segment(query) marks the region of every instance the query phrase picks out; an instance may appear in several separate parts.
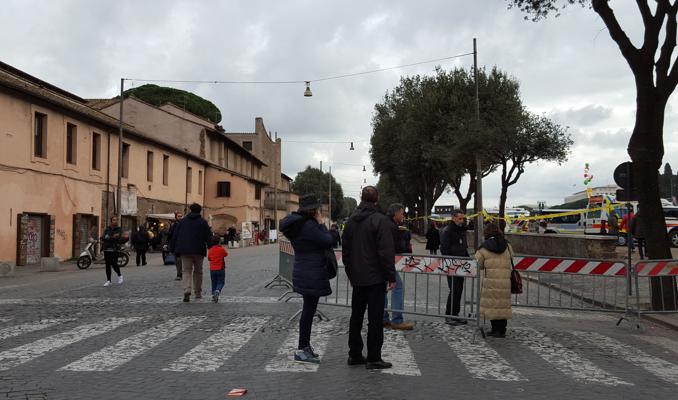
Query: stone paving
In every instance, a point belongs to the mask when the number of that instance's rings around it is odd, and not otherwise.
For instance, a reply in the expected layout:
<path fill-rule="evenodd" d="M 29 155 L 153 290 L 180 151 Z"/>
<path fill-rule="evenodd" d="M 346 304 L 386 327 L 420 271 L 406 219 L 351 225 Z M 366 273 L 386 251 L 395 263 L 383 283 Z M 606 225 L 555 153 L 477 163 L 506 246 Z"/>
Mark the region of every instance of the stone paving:
<path fill-rule="evenodd" d="M 276 274 L 278 253 L 275 245 L 234 250 L 228 260 L 227 286 L 221 302 L 213 305 L 207 298 L 182 304 L 180 283 L 174 280 L 174 266 L 160 266 L 160 255 L 151 255 L 148 267 L 124 267 L 125 283 L 104 288 L 104 271 L 99 265 L 83 271 L 66 266 L 61 272 L 43 273 L 18 270 L 16 278 L 0 280 L 0 398 L 35 399 L 223 399 L 232 388 L 248 388 L 245 398 L 268 399 L 306 398 L 313 399 L 423 399 L 447 397 L 458 399 L 482 399 L 673 398 L 678 380 L 678 334 L 650 323 L 637 330 L 627 321 L 616 327 L 617 316 L 603 313 L 580 313 L 528 308 L 515 309 L 515 318 L 510 321 L 507 339 L 481 338 L 471 326 L 448 326 L 435 317 L 409 316 L 417 324 L 413 332 L 387 331 L 383 358 L 396 362 L 392 370 L 373 372 L 345 365 L 349 309 L 328 305 L 319 306 L 331 320 L 315 322 L 312 341 L 322 357 L 320 366 L 311 366 L 290 360 L 297 333 L 297 321 L 287 321 L 300 307 L 299 301 L 277 302 L 283 288 L 263 289 Z M 209 277 L 206 273 L 204 288 L 209 288 Z"/>

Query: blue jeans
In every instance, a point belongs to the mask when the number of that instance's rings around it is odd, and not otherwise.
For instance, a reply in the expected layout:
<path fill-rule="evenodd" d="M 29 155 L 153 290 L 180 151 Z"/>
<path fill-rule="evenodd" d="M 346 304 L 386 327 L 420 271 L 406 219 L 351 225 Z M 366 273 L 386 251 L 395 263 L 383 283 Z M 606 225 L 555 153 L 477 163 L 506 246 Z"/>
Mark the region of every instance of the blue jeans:
<path fill-rule="evenodd" d="M 398 272 L 396 272 L 396 284 L 395 288 L 391 291 L 392 309 L 404 310 L 404 289 L 402 281 L 400 276 Z M 392 318 L 390 322 L 394 324 L 399 324 L 403 322 L 402 312 L 393 311 Z M 389 313 L 386 311 L 384 311 L 383 322 L 389 322 Z M 384 309 L 388 309 L 388 294 L 386 294 L 384 301 Z"/>
<path fill-rule="evenodd" d="M 222 291 L 225 283 L 225 270 L 211 270 L 210 273 L 212 288 L 212 294 L 214 294 L 217 290 L 220 292 Z"/>

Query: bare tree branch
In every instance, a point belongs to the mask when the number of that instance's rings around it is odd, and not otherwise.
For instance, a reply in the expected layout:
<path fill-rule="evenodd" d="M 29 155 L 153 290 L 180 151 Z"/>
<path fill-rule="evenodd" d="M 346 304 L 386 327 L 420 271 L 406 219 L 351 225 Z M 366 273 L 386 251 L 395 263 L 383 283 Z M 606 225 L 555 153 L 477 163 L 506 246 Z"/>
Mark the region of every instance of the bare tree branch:
<path fill-rule="evenodd" d="M 592 6 L 594 10 L 602 19 L 610 33 L 611 38 L 616 42 L 622 54 L 633 71 L 638 70 L 640 61 L 639 58 L 640 52 L 632 43 L 620 25 L 614 14 L 613 10 L 609 7 L 608 0 L 592 0 Z"/>

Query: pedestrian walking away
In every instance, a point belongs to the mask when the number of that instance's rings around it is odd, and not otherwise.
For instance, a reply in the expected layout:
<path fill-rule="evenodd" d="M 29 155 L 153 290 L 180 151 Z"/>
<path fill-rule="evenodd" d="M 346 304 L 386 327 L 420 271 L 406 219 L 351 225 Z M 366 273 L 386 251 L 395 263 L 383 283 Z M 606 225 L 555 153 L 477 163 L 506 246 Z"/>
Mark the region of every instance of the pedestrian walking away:
<path fill-rule="evenodd" d="M 636 215 L 632 219 L 630 223 L 630 227 L 633 238 L 634 237 L 638 247 L 639 255 L 641 260 L 645 258 L 646 251 L 645 234 L 643 222 L 643 218 L 640 211 L 637 211 Z"/>
<path fill-rule="evenodd" d="M 394 248 L 396 254 L 412 253 L 411 234 L 407 228 L 401 225 L 405 217 L 404 205 L 397 203 L 390 205 L 387 214 L 392 223 L 392 233 L 394 241 Z M 388 294 L 384 295 L 384 308 L 383 323 L 384 327 L 401 330 L 411 330 L 415 327 L 413 323 L 404 321 L 402 311 L 392 311 L 392 318 L 389 318 L 388 307 Z M 393 310 L 404 310 L 404 286 L 400 275 L 396 270 L 395 274 L 396 278 L 396 284 L 391 293 L 391 305 Z"/>
<path fill-rule="evenodd" d="M 491 222 L 485 225 L 484 232 L 485 241 L 481 245 L 475 255 L 480 270 L 481 288 L 480 313 L 481 317 L 491 322 L 492 330 L 486 335 L 501 338 L 505 337 L 507 324 L 507 320 L 512 318 L 511 299 L 512 248 L 503 236 L 502 231 L 496 223 Z"/>
<path fill-rule="evenodd" d="M 441 231 L 440 249 L 442 255 L 462 257 L 469 257 L 467 240 L 466 235 L 467 229 L 464 213 L 459 210 L 452 211 L 452 221 Z M 464 277 L 451 277 L 447 276 L 447 281 L 450 292 L 447 299 L 445 314 L 452 316 L 447 318 L 446 322 L 453 324 L 467 324 L 466 320 L 457 318 L 461 308 L 461 300 L 464 287 Z"/>
<path fill-rule="evenodd" d="M 348 365 L 360 365 L 365 364 L 367 369 L 377 369 L 392 368 L 392 363 L 382 360 L 383 328 L 384 294 L 396 286 L 395 256 L 392 223 L 378 208 L 378 190 L 372 186 L 366 186 L 361 193 L 361 202 L 348 220 L 342 238 L 342 258 L 346 273 L 353 288 L 348 342 L 349 350 Z M 363 343 L 361 332 L 366 309 L 368 313 L 367 358 L 362 355 Z"/>
<path fill-rule="evenodd" d="M 437 255 L 438 250 L 440 246 L 440 233 L 438 229 L 435 221 L 431 221 L 431 224 L 428 231 L 426 234 L 427 243 L 426 241 L 426 248 L 431 255 Z"/>
<path fill-rule="evenodd" d="M 172 245 L 172 239 L 174 235 L 176 228 L 178 224 L 183 218 L 183 214 L 178 211 L 174 213 L 175 217 L 175 221 L 171 224 L 167 233 L 167 239 L 168 249 L 169 253 L 174 254 L 176 270 L 176 276 L 175 280 L 182 280 L 183 274 L 183 269 L 180 254 L 177 253 Z"/>
<path fill-rule="evenodd" d="M 225 269 L 226 265 L 225 260 L 229 253 L 220 244 L 220 237 L 215 235 L 211 238 L 210 247 L 208 251 L 208 257 L 209 263 L 212 293 L 212 299 L 214 303 L 217 303 L 220 295 L 223 290 L 225 283 Z"/>
<path fill-rule="evenodd" d="M 148 232 L 144 225 L 140 225 L 132 236 L 132 240 L 131 243 L 135 250 L 136 254 L 136 266 L 147 265 L 146 258 L 146 253 L 148 249 L 150 240 Z"/>
<path fill-rule="evenodd" d="M 123 284 L 123 278 L 118 265 L 118 255 L 121 245 L 126 241 L 124 237 L 122 228 L 118 224 L 117 216 L 112 216 L 110 219 L 110 225 L 106 227 L 101 238 L 103 245 L 103 249 L 105 262 L 106 280 L 103 286 L 107 287 L 111 285 L 111 268 L 115 271 L 118 277 L 118 284 Z"/>
<path fill-rule="evenodd" d="M 333 241 L 333 248 L 338 249 L 341 245 L 341 236 L 336 223 L 331 224 L 330 233 L 332 235 Z"/>
<path fill-rule="evenodd" d="M 192 290 L 196 299 L 202 298 L 203 264 L 204 259 L 207 253 L 207 248 L 212 236 L 211 230 L 207 222 L 201 215 L 202 207 L 196 203 L 192 203 L 189 208 L 191 212 L 178 223 L 172 236 L 170 243 L 176 254 L 180 254 L 182 266 L 183 286 L 183 302 L 189 302 Z"/>
<path fill-rule="evenodd" d="M 296 361 L 320 363 L 319 355 L 314 350 L 310 342 L 312 324 L 320 297 L 327 296 L 332 293 L 326 266 L 328 251 L 332 251 L 333 240 L 332 236 L 324 224 L 324 219 L 320 211 L 321 203 L 315 195 L 309 194 L 300 198 L 298 211 L 292 213 L 282 221 L 280 227 L 281 231 L 290 241 L 295 253 L 292 280 L 294 291 L 302 295 L 303 299 L 303 306 L 299 324 L 299 333 L 298 348 L 294 355 Z"/>

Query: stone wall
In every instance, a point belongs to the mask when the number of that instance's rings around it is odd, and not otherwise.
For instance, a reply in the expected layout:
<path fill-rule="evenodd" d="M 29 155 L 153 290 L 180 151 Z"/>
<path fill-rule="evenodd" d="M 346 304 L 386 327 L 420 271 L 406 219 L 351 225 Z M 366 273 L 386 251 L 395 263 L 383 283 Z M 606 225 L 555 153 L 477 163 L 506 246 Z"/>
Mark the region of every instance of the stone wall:
<path fill-rule="evenodd" d="M 547 234 L 525 233 L 518 234 L 506 233 L 506 238 L 511 244 L 516 254 L 561 257 L 588 258 L 589 259 L 618 259 L 616 251 L 616 238 L 609 236 L 587 235 L 555 234 Z M 472 243 L 474 231 L 469 231 L 467 236 L 470 245 Z"/>

